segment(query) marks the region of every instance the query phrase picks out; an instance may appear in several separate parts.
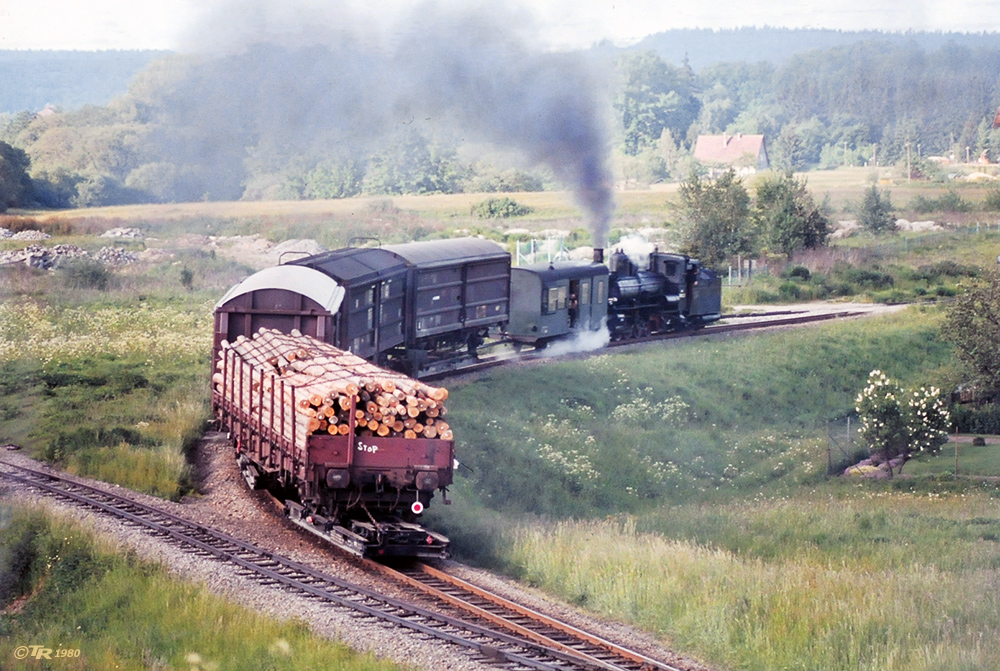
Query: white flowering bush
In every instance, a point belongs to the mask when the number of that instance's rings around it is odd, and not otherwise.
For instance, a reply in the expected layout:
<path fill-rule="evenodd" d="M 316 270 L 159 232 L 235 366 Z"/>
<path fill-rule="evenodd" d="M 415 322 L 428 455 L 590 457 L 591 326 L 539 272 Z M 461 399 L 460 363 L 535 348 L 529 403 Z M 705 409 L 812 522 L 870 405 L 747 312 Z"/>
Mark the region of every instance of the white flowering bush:
<path fill-rule="evenodd" d="M 922 451 L 935 454 L 946 441 L 950 420 L 950 414 L 938 388 L 931 386 L 914 390 L 908 398 L 906 409 L 907 422 L 910 435 L 910 451 L 915 452 Z"/>
<path fill-rule="evenodd" d="M 939 389 L 932 387 L 906 392 L 893 380 L 877 368 L 870 373 L 866 387 L 856 397 L 856 407 L 860 420 L 859 434 L 872 452 L 887 461 L 897 457 L 909 458 L 912 453 L 923 451 L 934 452 L 946 441 L 950 416 Z"/>

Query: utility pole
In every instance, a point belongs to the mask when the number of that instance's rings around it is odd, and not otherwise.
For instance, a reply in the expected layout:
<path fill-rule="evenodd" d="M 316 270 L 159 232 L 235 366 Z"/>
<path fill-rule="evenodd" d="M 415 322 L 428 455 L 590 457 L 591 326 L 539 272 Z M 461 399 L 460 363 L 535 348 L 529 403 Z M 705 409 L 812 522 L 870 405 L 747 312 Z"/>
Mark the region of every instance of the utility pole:
<path fill-rule="evenodd" d="M 907 182 L 909 186 L 911 179 L 911 145 L 909 141 L 907 141 Z"/>

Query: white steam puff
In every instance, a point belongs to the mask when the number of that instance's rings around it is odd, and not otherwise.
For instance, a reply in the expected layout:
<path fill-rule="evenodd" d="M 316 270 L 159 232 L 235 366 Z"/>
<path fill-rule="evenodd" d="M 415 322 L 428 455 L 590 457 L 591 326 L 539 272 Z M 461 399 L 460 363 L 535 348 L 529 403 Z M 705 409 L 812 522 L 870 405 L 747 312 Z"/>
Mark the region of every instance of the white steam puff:
<path fill-rule="evenodd" d="M 541 352 L 541 356 L 548 357 L 587 352 L 606 347 L 610 341 L 610 333 L 606 323 L 602 323 L 601 328 L 596 331 L 578 331 L 572 338 L 560 340 L 550 344 Z"/>
<path fill-rule="evenodd" d="M 164 161 L 181 162 L 187 171 L 205 182 L 205 193 L 214 198 L 241 197 L 244 162 L 265 155 L 295 161 L 307 151 L 311 157 L 321 151 L 338 158 L 355 158 L 369 153 L 383 137 L 410 128 L 434 137 L 450 130 L 460 139 L 516 149 L 532 164 L 545 164 L 572 189 L 591 220 L 595 244 L 603 245 L 614 206 L 608 165 L 606 73 L 583 54 L 546 52 L 523 14 L 484 5 L 460 8 L 427 3 L 378 23 L 341 5 L 332 10 L 262 1 L 256 4 L 242 2 L 206 20 L 190 41 L 202 57 L 179 72 L 168 86 L 161 86 L 149 102 L 169 130 L 157 140 Z"/>

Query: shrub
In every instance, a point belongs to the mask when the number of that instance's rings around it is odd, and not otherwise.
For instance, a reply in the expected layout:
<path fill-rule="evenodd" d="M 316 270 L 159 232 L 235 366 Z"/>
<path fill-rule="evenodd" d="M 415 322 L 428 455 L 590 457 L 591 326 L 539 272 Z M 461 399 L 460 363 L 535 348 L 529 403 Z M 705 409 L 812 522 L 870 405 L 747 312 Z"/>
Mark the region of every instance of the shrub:
<path fill-rule="evenodd" d="M 1000 188 L 994 188 L 989 190 L 983 200 L 982 205 L 982 210 L 993 212 L 1000 211 Z"/>
<path fill-rule="evenodd" d="M 778 287 L 779 295 L 782 300 L 798 300 L 801 296 L 801 291 L 799 285 L 793 282 L 785 282 Z"/>
<path fill-rule="evenodd" d="M 933 212 L 938 208 L 935 201 L 922 195 L 918 195 L 909 202 L 909 209 L 914 212 L 922 214 Z"/>
<path fill-rule="evenodd" d="M 876 368 L 869 375 L 868 384 L 856 397 L 856 409 L 862 426 L 858 431 L 863 442 L 868 445 L 871 452 L 886 461 L 898 456 L 906 458 L 913 452 L 935 453 L 946 441 L 950 415 L 938 389 L 932 386 L 904 393 L 900 385 Z"/>
<path fill-rule="evenodd" d="M 988 405 L 978 408 L 962 405 L 955 405 L 952 410 L 952 425 L 955 430 L 961 433 L 971 433 L 1000 435 L 1000 405 Z"/>
<path fill-rule="evenodd" d="M 60 265 L 60 270 L 68 287 L 79 289 L 96 289 L 100 291 L 106 291 L 111 277 L 110 271 L 100 262 L 90 259 L 75 259 Z"/>
<path fill-rule="evenodd" d="M 894 286 L 894 280 L 892 276 L 887 273 L 884 273 L 874 270 L 841 266 L 837 268 L 837 273 L 846 281 L 868 289 L 885 289 Z"/>
<path fill-rule="evenodd" d="M 783 273 L 783 277 L 791 279 L 800 279 L 804 281 L 809 281 L 811 277 L 810 271 L 805 266 L 794 266 Z"/>
<path fill-rule="evenodd" d="M 530 207 L 520 204 L 508 197 L 503 197 L 499 198 L 490 198 L 477 204 L 472 206 L 471 213 L 481 218 L 507 218 L 527 215 L 533 211 Z"/>

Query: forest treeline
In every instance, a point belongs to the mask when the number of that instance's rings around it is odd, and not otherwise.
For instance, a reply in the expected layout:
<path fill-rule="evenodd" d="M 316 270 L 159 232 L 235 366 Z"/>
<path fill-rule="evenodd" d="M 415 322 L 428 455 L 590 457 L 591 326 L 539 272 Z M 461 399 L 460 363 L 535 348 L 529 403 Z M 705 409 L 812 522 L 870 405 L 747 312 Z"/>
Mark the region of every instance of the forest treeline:
<path fill-rule="evenodd" d="M 314 45 L 298 48 L 258 45 L 218 62 L 173 55 L 155 61 L 134 79 L 127 93 L 108 104 L 38 116 L 34 110 L 0 116 L 0 208 L 33 203 L 53 207 L 202 200 L 339 198 L 362 194 L 434 193 L 537 190 L 558 184 L 558 172 L 538 161 L 523 165 L 503 141 L 477 142 L 456 125 L 454 110 L 434 116 L 378 107 L 380 71 L 367 69 L 337 48 Z M 983 152 L 996 162 L 1000 139 L 991 124 L 1000 101 L 1000 37 L 994 48 L 983 35 L 972 47 L 950 42 L 932 50 L 912 41 L 877 39 L 799 53 L 777 64 L 765 60 L 716 62 L 696 70 L 688 62 L 670 63 L 651 50 L 611 50 L 600 46 L 578 57 L 595 72 L 611 74 L 581 82 L 604 98 L 614 178 L 626 187 L 685 177 L 699 170 L 690 153 L 699 134 L 764 133 L 773 166 L 782 169 L 830 168 L 842 165 L 893 164 L 910 158 L 916 176 L 933 176 L 929 155 L 978 158 Z M 522 110 L 546 82 L 530 82 L 512 106 Z M 11 174 L 24 160 L 30 158 L 30 185 Z M 482 110 L 493 115 L 484 126 L 503 125 L 507 109 Z M 562 60 L 549 70 L 577 76 Z"/>

